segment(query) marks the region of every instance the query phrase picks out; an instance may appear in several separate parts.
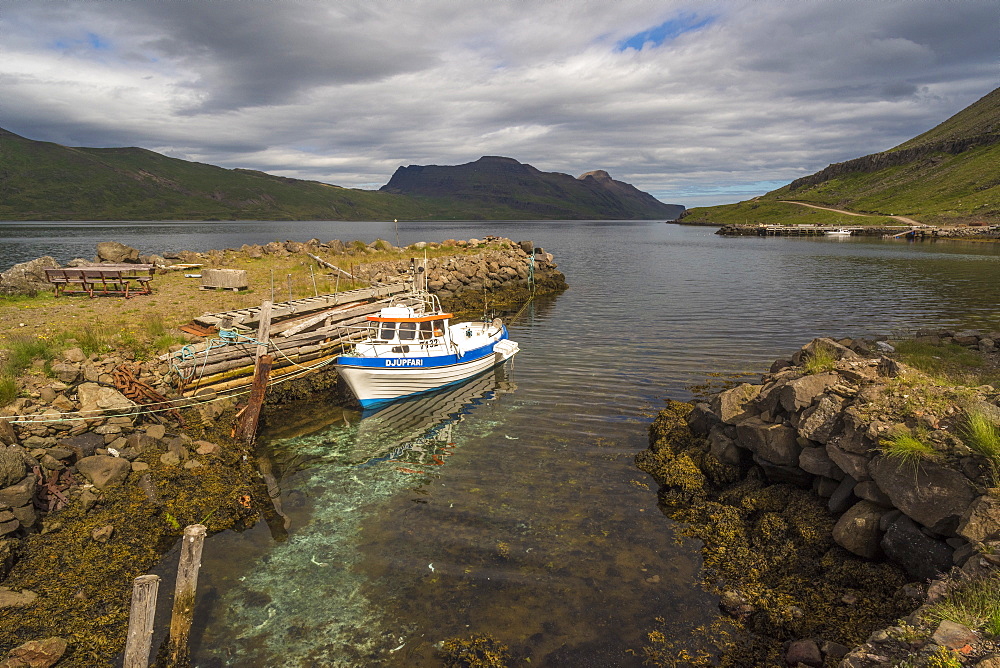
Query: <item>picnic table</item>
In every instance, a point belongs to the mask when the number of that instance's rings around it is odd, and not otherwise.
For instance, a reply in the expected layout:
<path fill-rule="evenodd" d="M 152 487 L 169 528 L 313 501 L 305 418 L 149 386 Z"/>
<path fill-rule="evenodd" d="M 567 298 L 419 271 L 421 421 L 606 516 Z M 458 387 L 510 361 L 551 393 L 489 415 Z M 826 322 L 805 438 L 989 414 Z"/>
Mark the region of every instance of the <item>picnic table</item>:
<path fill-rule="evenodd" d="M 155 270 L 155 264 L 100 264 L 61 269 L 45 269 L 47 280 L 55 286 L 55 295 L 78 294 L 87 293 L 92 299 L 97 293 L 104 295 L 122 295 L 126 298 L 140 294 L 151 294 L 150 284 Z"/>

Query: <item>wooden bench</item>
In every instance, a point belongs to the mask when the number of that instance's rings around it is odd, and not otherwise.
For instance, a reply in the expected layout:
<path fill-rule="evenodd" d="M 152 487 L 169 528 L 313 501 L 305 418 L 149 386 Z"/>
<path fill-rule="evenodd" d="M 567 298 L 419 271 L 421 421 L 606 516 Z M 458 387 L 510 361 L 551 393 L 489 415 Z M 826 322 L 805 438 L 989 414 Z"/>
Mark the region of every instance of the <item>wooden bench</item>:
<path fill-rule="evenodd" d="M 156 266 L 148 264 L 107 264 L 60 269 L 45 269 L 46 279 L 55 286 L 55 296 L 86 293 L 92 298 L 98 293 L 104 295 L 122 295 L 126 298 L 140 294 L 151 294 L 151 283 Z"/>

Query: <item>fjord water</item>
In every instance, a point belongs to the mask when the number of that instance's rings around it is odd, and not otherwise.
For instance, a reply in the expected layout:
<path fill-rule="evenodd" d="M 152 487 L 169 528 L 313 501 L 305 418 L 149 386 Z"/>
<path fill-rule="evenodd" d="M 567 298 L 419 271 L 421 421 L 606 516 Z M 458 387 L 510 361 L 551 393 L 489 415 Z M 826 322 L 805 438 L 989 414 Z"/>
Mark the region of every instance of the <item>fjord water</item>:
<path fill-rule="evenodd" d="M 717 602 L 698 586 L 697 542 L 678 542 L 656 506 L 655 486 L 631 461 L 646 444 L 647 426 L 664 397 L 683 399 L 712 373 L 759 373 L 812 338 L 907 333 L 922 327 L 971 327 L 1000 331 L 995 285 L 1000 284 L 1000 245 L 955 242 L 913 243 L 875 239 L 721 238 L 712 229 L 649 222 L 401 223 L 399 243 L 497 235 L 533 241 L 553 252 L 571 287 L 565 294 L 538 300 L 509 329 L 522 351 L 510 365 L 451 390 L 365 417 L 321 397 L 299 410 L 268 413 L 260 449 L 277 482 L 288 529 L 279 517 L 240 534 L 227 532 L 208 539 L 203 563 L 192 648 L 198 666 L 437 666 L 436 642 L 488 632 L 534 666 L 642 666 L 638 653 L 656 617 L 666 619 L 680 638 L 712 614 Z M 142 223 L 111 230 L 75 228 L 71 243 L 86 237 L 87 250 L 44 251 L 63 259 L 93 252 L 93 242 L 114 238 L 147 252 L 230 247 L 279 239 L 396 239 L 392 223 L 242 223 L 155 225 Z M 18 255 L 5 266 L 43 253 L 25 249 L 32 236 L 21 229 Z M 177 561 L 168 556 L 160 570 L 167 575 Z"/>

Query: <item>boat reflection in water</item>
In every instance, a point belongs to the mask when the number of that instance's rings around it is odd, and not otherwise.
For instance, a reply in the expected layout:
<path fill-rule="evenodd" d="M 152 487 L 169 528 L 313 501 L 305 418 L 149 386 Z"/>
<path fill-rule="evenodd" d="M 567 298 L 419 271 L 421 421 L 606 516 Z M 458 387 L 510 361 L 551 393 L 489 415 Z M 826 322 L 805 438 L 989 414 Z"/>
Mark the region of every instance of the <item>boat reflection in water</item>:
<path fill-rule="evenodd" d="M 370 601 L 366 595 L 371 584 L 359 563 L 366 522 L 382 513 L 397 495 L 446 470 L 447 459 L 469 439 L 489 438 L 497 419 L 464 421 L 478 407 L 488 412 L 517 410 L 514 404 L 495 405 L 494 400 L 515 389 L 506 363 L 444 390 L 394 403 L 369 413 L 337 409 L 308 416 L 308 426 L 293 426 L 293 416 L 278 414 L 262 441 L 261 464 L 279 517 L 241 535 L 224 532 L 207 542 L 200 576 L 215 595 L 199 605 L 194 622 L 201 634 L 193 639 L 192 658 L 195 665 L 306 665 L 294 657 L 308 657 L 311 665 L 338 666 L 368 665 L 372 655 L 389 656 L 398 642 L 391 632 L 393 579 L 381 577 L 379 599 Z M 258 555 L 253 559 L 239 557 L 244 552 Z"/>
<path fill-rule="evenodd" d="M 492 369 L 463 383 L 433 393 L 395 402 L 383 407 L 362 411 L 351 460 L 370 455 L 358 468 L 392 463 L 397 469 L 407 473 L 425 473 L 430 467 L 441 466 L 455 444 L 452 437 L 453 427 L 478 406 L 491 399 L 498 393 L 510 393 L 517 387 L 508 377 L 507 365 L 498 365 Z"/>

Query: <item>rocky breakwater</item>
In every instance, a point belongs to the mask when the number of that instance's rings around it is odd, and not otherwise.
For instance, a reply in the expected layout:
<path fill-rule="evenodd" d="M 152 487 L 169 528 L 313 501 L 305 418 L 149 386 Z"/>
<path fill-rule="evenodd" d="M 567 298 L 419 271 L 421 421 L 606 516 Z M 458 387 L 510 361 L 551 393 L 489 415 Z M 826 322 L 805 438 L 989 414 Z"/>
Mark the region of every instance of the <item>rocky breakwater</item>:
<path fill-rule="evenodd" d="M 765 642 L 756 647 L 757 659 L 780 660 L 781 651 L 788 665 L 838 665 L 852 667 L 892 665 L 990 665 L 999 629 L 957 625 L 922 608 L 905 625 L 873 633 L 868 643 L 848 653 L 846 645 L 861 643 L 874 628 L 920 606 L 926 582 L 933 581 L 928 606 L 968 581 L 990 579 L 1000 560 L 1000 455 L 977 443 L 970 426 L 976 419 L 993 425 L 993 433 L 1000 434 L 1000 392 L 991 386 L 959 387 L 944 385 L 893 358 L 893 347 L 883 342 L 816 339 L 788 359 L 777 361 L 759 383 L 738 385 L 683 410 L 673 407 L 653 424 L 650 450 L 639 455 L 637 464 L 661 482 L 660 501 L 678 519 L 693 522 L 694 533 L 707 542 L 706 565 L 722 598 L 722 608 Z M 1000 334 L 921 332 L 918 341 L 961 345 L 993 354 Z M 725 536 L 728 513 L 734 513 L 743 523 L 729 533 L 749 537 L 769 562 L 754 566 L 752 550 L 744 552 L 749 563 L 728 563 L 741 555 L 741 541 Z M 829 574 L 852 563 L 851 569 L 894 565 L 898 570 L 827 581 Z M 813 558 L 820 570 L 779 547 L 789 541 L 803 551 L 817 545 Z M 768 503 L 774 516 L 761 515 L 761 496 L 777 488 Z M 957 657 L 958 663 L 925 663 L 934 654 Z M 787 567 L 800 573 L 768 579 L 772 569 Z M 810 601 L 813 589 L 827 589 L 824 602 Z M 789 598 L 774 614 L 775 591 Z M 687 429 L 666 418 L 683 414 Z M 707 499 L 712 512 L 698 511 Z M 916 663 L 899 664 L 912 654 Z"/>
<path fill-rule="evenodd" d="M 527 241 L 516 242 L 502 237 L 488 237 L 484 239 L 446 240 L 439 246 L 472 249 L 478 252 L 442 257 L 429 257 L 425 266 L 427 290 L 437 295 L 446 309 L 460 311 L 474 311 L 490 305 L 517 304 L 534 292 L 541 293 L 559 292 L 567 288 L 565 277 L 557 268 L 553 255 Z M 410 271 L 409 259 L 363 264 L 357 269 L 360 277 L 375 283 L 388 283 L 402 281 Z M 419 243 L 408 248 L 420 251 L 429 244 Z"/>
<path fill-rule="evenodd" d="M 223 412 L 232 410 L 232 400 L 202 404 L 196 409 L 157 412 L 149 397 L 158 390 L 168 392 L 168 368 L 151 363 L 138 363 L 121 354 L 87 355 L 72 347 L 51 363 L 51 376 L 28 376 L 22 379 L 21 396 L 0 410 L 0 651 L 12 653 L 3 666 L 51 665 L 84 666 L 112 665 L 124 645 L 132 578 L 148 572 L 188 524 L 204 523 L 213 531 L 250 526 L 258 516 L 258 501 L 268 499 L 242 448 L 224 435 L 207 430 Z M 46 648 L 48 663 L 17 663 L 18 659 L 41 651 Z"/>

